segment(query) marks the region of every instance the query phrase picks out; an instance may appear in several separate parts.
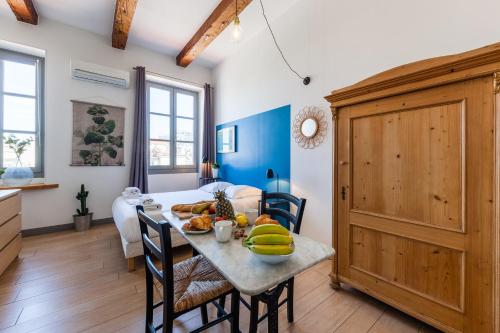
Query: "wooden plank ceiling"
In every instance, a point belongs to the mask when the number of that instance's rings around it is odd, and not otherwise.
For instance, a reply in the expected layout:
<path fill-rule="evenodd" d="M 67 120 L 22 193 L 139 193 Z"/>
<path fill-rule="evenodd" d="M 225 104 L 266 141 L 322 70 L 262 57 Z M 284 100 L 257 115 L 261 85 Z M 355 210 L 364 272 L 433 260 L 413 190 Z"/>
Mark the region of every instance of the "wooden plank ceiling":
<path fill-rule="evenodd" d="M 184 47 L 176 59 L 177 65 L 184 67 L 187 67 L 216 37 L 234 20 L 236 12 L 236 0 L 222 0 L 216 8 Z M 237 0 L 238 10 L 238 14 L 242 12 L 251 2 L 253 0 Z"/>
<path fill-rule="evenodd" d="M 128 36 L 137 4 L 137 0 L 116 0 L 115 9 L 113 29 L 112 38 L 112 47 L 120 49 L 125 49 L 128 40 Z"/>
<path fill-rule="evenodd" d="M 35 25 L 39 24 L 38 23 L 38 15 L 36 10 L 33 4 L 32 0 L 7 0 L 8 4 L 15 15 L 18 21 L 19 21 Z"/>

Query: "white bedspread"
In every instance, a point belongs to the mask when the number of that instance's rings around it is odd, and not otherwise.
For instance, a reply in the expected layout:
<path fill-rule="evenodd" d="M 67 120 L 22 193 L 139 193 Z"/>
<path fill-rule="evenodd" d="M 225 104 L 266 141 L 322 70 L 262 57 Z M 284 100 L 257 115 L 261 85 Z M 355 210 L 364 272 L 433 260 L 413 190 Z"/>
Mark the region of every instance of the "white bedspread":
<path fill-rule="evenodd" d="M 127 203 L 124 198 L 120 196 L 113 203 L 112 208 L 112 212 L 115 223 L 121 235 L 126 241 L 131 243 L 140 241 L 140 229 L 135 206 Z M 213 200 L 213 194 L 199 190 L 158 193 L 147 194 L 158 203 L 162 204 L 163 208 L 163 212 L 170 211 L 170 207 L 176 204 L 192 203 L 203 200 Z M 248 208 L 258 208 L 258 202 L 261 196 L 254 196 L 240 199 L 230 199 L 236 212 L 243 212 Z M 162 218 L 161 214 L 156 215 L 151 217 Z"/>

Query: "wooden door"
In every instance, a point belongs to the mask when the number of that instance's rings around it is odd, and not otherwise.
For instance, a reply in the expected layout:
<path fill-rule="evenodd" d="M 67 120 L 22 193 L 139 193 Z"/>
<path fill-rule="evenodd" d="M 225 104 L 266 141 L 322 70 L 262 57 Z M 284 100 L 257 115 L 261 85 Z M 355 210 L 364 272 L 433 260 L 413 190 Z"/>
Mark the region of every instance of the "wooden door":
<path fill-rule="evenodd" d="M 338 166 L 337 170 L 338 274 L 340 280 L 346 282 L 446 331 L 493 332 L 494 300 L 494 207 L 495 177 L 493 83 L 491 77 L 477 79 L 342 108 L 339 111 L 337 140 Z"/>

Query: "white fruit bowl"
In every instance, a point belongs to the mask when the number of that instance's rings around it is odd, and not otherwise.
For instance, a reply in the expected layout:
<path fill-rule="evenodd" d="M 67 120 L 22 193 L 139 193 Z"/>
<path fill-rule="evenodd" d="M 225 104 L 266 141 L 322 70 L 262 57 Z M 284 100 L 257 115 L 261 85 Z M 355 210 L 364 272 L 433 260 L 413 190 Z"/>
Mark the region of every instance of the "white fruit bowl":
<path fill-rule="evenodd" d="M 253 252 L 251 252 L 255 257 L 259 259 L 259 260 L 268 264 L 272 264 L 272 265 L 281 263 L 286 261 L 290 259 L 290 257 L 295 253 L 293 253 L 286 255 L 269 255 L 257 254 Z"/>

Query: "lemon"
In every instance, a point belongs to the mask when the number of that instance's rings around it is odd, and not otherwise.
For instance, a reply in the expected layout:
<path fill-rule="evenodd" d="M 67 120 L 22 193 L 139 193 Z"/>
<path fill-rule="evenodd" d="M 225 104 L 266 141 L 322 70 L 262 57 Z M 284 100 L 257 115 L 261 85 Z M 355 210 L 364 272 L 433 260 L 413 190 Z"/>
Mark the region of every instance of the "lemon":
<path fill-rule="evenodd" d="M 235 218 L 237 223 L 239 227 L 246 227 L 248 224 L 248 218 L 243 214 L 237 214 Z"/>

